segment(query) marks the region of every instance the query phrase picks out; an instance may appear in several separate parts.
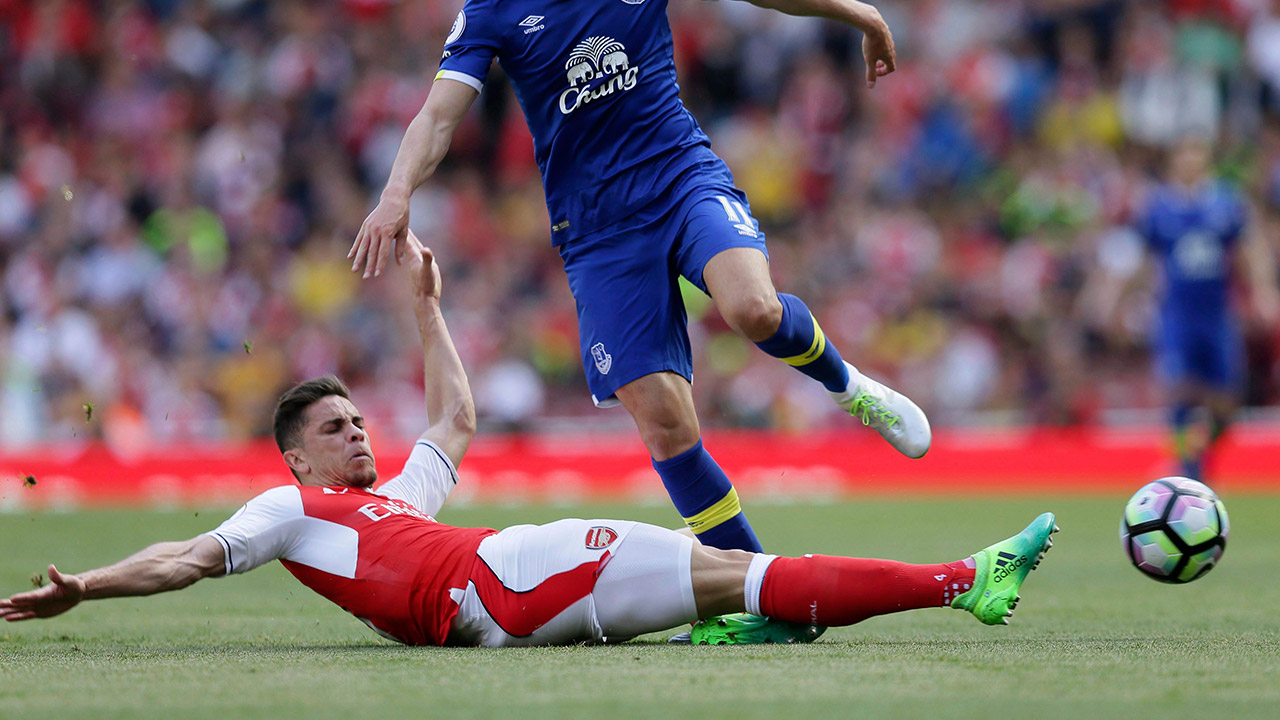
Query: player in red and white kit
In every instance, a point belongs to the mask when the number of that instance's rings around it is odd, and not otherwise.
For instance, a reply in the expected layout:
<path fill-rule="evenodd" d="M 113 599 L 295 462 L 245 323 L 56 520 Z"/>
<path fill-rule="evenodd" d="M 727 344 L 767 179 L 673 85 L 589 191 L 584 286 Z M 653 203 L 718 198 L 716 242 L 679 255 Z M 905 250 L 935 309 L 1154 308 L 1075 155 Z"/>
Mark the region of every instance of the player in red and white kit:
<path fill-rule="evenodd" d="M 426 363 L 426 401 L 431 424 L 418 441 L 401 474 L 375 488 L 377 474 L 363 420 L 341 381 L 331 377 L 302 383 L 283 395 L 275 411 L 275 435 L 284 459 L 300 484 L 271 489 L 251 500 L 217 529 L 187 541 L 156 544 L 114 565 L 74 575 L 47 567 L 51 585 L 0 600 L 0 617 L 10 621 L 56 616 L 86 599 L 144 595 L 186 587 L 199 579 L 241 573 L 277 559 L 305 585 L 344 608 L 383 636 L 412 645 L 539 645 L 624 639 L 723 614 L 742 612 L 805 624 L 848 625 L 871 616 L 915 608 L 950 606 L 969 611 L 987 624 L 1005 623 L 1017 602 L 1020 585 L 1051 544 L 1054 516 L 1045 512 L 1018 535 L 956 562 L 920 565 L 881 560 L 817 556 L 790 558 L 704 547 L 685 534 L 642 523 L 617 520 L 569 520 L 497 530 L 446 526 L 433 519 L 458 481 L 457 468 L 474 433 L 474 409 L 467 380 L 439 310 L 440 276 L 431 254 L 410 235 L 409 268 Z M 731 641 L 727 630 L 706 623 L 705 642 Z"/>

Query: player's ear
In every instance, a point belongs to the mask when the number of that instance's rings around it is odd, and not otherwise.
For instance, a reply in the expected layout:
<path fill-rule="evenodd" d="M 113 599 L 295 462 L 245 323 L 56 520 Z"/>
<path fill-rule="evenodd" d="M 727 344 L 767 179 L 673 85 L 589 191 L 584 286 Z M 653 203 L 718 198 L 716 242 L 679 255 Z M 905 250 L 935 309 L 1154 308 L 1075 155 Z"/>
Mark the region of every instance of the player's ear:
<path fill-rule="evenodd" d="M 305 475 L 310 473 L 310 467 L 305 457 L 305 453 L 299 448 L 293 448 L 283 453 L 283 457 L 286 463 L 295 474 L 300 476 Z"/>

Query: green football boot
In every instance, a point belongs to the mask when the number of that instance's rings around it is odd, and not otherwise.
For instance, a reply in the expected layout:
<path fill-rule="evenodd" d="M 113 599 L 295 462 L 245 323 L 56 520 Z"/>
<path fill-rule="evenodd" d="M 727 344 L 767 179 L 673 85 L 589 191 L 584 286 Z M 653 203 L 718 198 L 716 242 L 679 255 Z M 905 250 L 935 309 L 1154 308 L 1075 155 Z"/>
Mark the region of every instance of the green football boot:
<path fill-rule="evenodd" d="M 822 626 L 778 620 L 743 613 L 739 613 L 701 620 L 695 623 L 690 632 L 690 642 L 695 645 L 712 645 L 776 643 L 783 644 L 813 642 L 825 632 L 826 628 Z"/>
<path fill-rule="evenodd" d="M 1006 624 L 1020 598 L 1019 591 L 1028 574 L 1036 568 L 1053 543 L 1050 536 L 1059 530 L 1053 513 L 1044 513 L 1036 518 L 1019 534 L 988 547 L 972 556 L 976 561 L 975 576 L 972 588 L 952 600 L 950 607 L 969 611 L 980 621 L 989 625 Z"/>

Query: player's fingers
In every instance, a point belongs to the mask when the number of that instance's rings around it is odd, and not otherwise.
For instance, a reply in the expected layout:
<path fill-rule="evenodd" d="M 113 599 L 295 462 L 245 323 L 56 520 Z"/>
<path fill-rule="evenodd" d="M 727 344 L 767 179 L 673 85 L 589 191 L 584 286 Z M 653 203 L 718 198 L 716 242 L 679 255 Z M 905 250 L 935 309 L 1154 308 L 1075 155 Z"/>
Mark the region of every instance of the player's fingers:
<path fill-rule="evenodd" d="M 54 564 L 50 564 L 47 568 L 47 574 L 51 582 L 61 585 L 65 584 L 65 576 L 58 570 Z"/>
<path fill-rule="evenodd" d="M 373 259 L 374 269 L 374 277 L 379 276 L 384 268 L 388 257 L 397 252 L 398 238 L 393 236 L 380 247 L 380 252 L 375 255 Z"/>
<path fill-rule="evenodd" d="M 392 238 L 392 245 L 388 254 L 389 256 L 379 263 L 378 274 L 394 259 L 397 265 L 402 264 L 408 246 L 407 233 L 407 228 Z"/>
<path fill-rule="evenodd" d="M 23 612 L 4 616 L 3 617 L 5 621 L 13 622 L 36 618 L 37 616 L 35 612 Z"/>
<path fill-rule="evenodd" d="M 887 63 L 882 60 L 877 61 L 877 66 L 876 68 L 877 74 L 880 78 L 890 73 Z"/>
<path fill-rule="evenodd" d="M 18 596 L 14 596 L 6 606 L 0 608 L 0 614 L 10 614 L 26 612 L 34 610 L 36 605 L 31 599 Z"/>
<path fill-rule="evenodd" d="M 346 256 L 348 260 L 353 258 L 359 246 L 364 233 L 364 228 L 363 224 L 360 230 L 359 230 L 353 243 Z"/>
<path fill-rule="evenodd" d="M 347 255 L 347 259 L 353 259 L 353 270 L 356 270 L 356 262 L 358 262 L 358 254 L 362 248 L 367 244 L 368 235 L 366 231 L 362 228 L 356 239 L 350 249 Z"/>
<path fill-rule="evenodd" d="M 867 58 L 866 67 L 866 77 L 867 87 L 870 89 L 874 88 L 876 83 L 876 62 Z"/>
<path fill-rule="evenodd" d="M 363 279 L 371 278 L 373 269 L 375 265 L 377 256 L 381 249 L 382 241 L 376 232 L 371 235 L 370 240 L 366 248 L 366 253 L 362 263 L 364 266 Z"/>
<path fill-rule="evenodd" d="M 357 242 L 356 250 L 353 261 L 352 271 L 356 273 L 364 262 L 368 252 L 369 246 L 372 241 L 372 237 L 370 233 L 362 231 L 361 235 Z"/>
<path fill-rule="evenodd" d="M 32 607 L 40 593 L 44 592 L 43 588 L 39 590 L 34 590 L 16 594 L 10 597 L 5 603 L 7 607 L 23 609 Z"/>

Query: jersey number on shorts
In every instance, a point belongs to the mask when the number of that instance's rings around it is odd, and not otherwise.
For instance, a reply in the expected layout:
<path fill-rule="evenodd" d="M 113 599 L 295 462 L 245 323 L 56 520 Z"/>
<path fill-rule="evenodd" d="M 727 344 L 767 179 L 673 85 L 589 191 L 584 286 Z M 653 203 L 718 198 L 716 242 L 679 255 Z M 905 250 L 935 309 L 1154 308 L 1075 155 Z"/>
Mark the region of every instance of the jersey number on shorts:
<path fill-rule="evenodd" d="M 729 220 L 740 234 L 754 238 L 758 237 L 755 222 L 743 205 L 736 200 L 730 201 L 725 195 L 717 195 L 716 197 L 723 207 Z"/>

